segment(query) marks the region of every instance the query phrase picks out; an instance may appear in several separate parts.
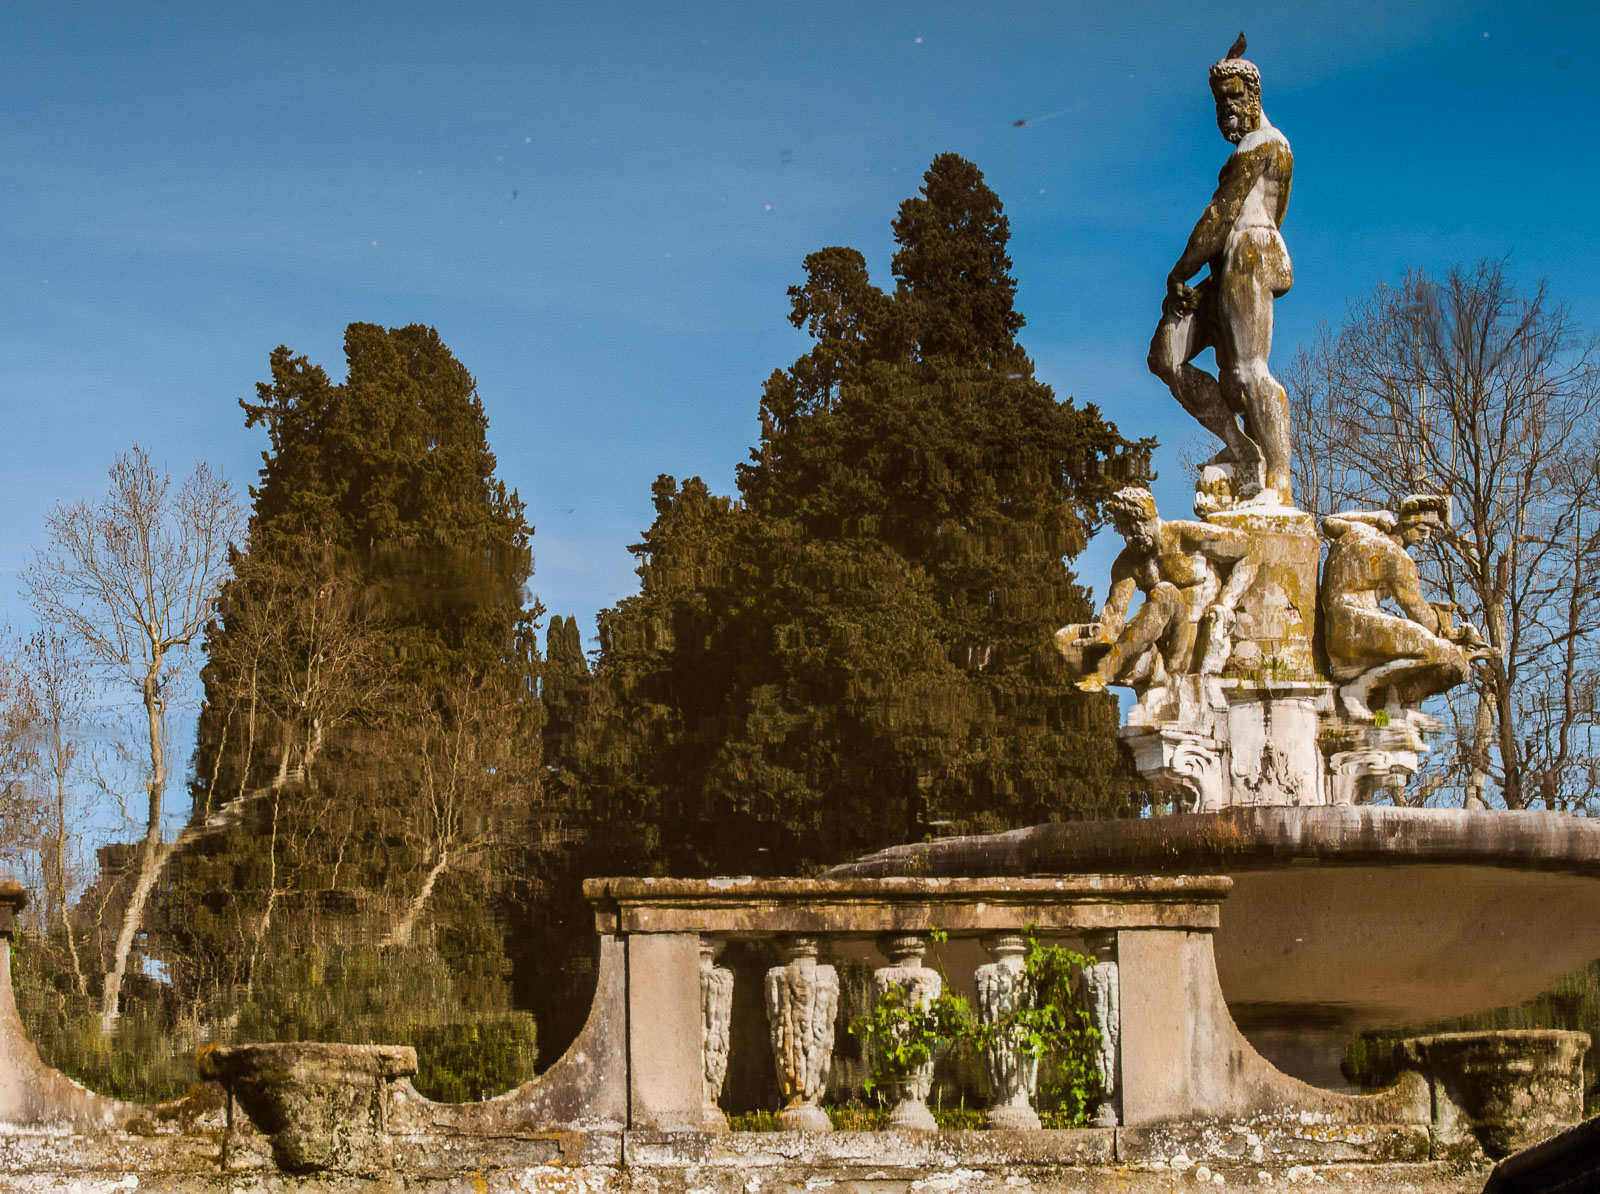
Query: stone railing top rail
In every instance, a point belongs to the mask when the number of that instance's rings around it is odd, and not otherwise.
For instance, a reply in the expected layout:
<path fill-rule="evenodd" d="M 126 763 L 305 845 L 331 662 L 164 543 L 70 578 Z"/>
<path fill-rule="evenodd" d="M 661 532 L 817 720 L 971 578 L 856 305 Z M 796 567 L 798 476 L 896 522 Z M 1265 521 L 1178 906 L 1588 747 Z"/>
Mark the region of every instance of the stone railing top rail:
<path fill-rule="evenodd" d="M 930 878 L 912 877 L 793 879 L 716 878 L 703 880 L 632 878 L 606 878 L 586 880 L 583 894 L 596 906 L 597 928 L 602 933 L 670 933 L 697 932 L 756 937 L 780 933 L 868 936 L 886 932 L 918 932 L 934 926 L 956 934 L 1016 930 L 1032 922 L 1045 930 L 1095 931 L 1144 927 L 1215 929 L 1219 905 L 1232 889 L 1232 880 L 1222 876 L 1121 876 L 1085 874 L 1042 878 Z"/>

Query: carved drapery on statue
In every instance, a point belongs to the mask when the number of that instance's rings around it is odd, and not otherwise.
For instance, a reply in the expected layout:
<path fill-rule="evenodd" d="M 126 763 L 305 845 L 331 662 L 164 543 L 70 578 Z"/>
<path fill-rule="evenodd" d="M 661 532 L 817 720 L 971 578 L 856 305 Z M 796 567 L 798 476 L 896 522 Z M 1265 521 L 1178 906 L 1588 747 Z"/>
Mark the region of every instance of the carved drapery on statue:
<path fill-rule="evenodd" d="M 1147 489 L 1122 489 L 1104 507 L 1126 545 L 1113 564 L 1110 588 L 1098 621 L 1059 629 L 1054 642 L 1086 692 L 1127 685 L 1137 696 L 1121 732 L 1144 779 L 1181 808 L 1204 812 L 1232 805 L 1303 805 L 1359 802 L 1414 775 L 1434 723 L 1418 706 L 1468 678 L 1471 664 L 1489 653 L 1474 627 L 1453 627 L 1450 606 L 1426 600 L 1410 550 L 1448 521 L 1448 498 L 1432 495 L 1407 497 L 1398 512 L 1345 512 L 1322 521 L 1330 552 L 1318 583 L 1324 542 L 1311 515 L 1293 507 L 1290 477 L 1292 434 L 1286 393 L 1268 369 L 1275 299 L 1289 290 L 1293 272 L 1280 232 L 1294 164 L 1287 140 L 1261 113 L 1261 71 L 1245 59 L 1243 34 L 1228 55 L 1210 69 L 1219 130 L 1235 148 L 1221 170 L 1218 186 L 1171 272 L 1148 362 L 1184 408 L 1223 442 L 1196 480 L 1195 520 L 1164 520 Z M 1191 363 L 1208 347 L 1217 356 L 1215 377 Z"/>

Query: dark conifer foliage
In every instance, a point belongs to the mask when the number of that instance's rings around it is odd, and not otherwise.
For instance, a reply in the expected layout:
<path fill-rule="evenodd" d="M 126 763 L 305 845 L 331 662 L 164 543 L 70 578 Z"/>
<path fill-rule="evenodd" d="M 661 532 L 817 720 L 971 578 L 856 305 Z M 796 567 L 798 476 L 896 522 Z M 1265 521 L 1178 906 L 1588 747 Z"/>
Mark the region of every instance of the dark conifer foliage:
<path fill-rule="evenodd" d="M 532 1018 L 512 1010 L 510 927 L 542 893 L 520 864 L 542 830 L 534 621 L 540 610 L 527 599 L 532 534 L 521 501 L 496 478 L 484 410 L 471 376 L 430 327 L 387 329 L 358 322 L 346 332 L 347 379 L 335 385 L 322 368 L 279 347 L 254 401 L 242 402 L 248 426 L 263 426 L 270 442 L 253 498 L 249 540 L 210 632 L 192 825 L 168 872 L 158 934 L 175 987 L 198 1013 L 231 1020 L 264 1038 L 413 1040 L 423 1047 L 424 1082 L 440 1095 L 471 1096 L 524 1078 L 533 1060 Z"/>
<path fill-rule="evenodd" d="M 641 591 L 601 614 L 595 670 L 570 661 L 551 709 L 545 759 L 578 838 L 567 855 L 575 872 L 804 874 L 887 844 L 939 834 L 991 831 L 1054 819 L 1126 814 L 1138 807 L 1131 773 L 1115 742 L 1115 703 L 1073 690 L 1048 643 L 1058 625 L 1092 616 L 1086 595 L 1062 563 L 1084 547 L 1105 496 L 1147 473 L 1149 444 L 1127 442 L 1094 408 L 1056 400 L 1014 338 L 1021 327 L 1001 205 L 972 163 L 944 154 L 895 220 L 894 294 L 872 285 L 861 253 L 837 246 L 807 256 L 804 282 L 790 289 L 791 321 L 814 339 L 810 352 L 766 381 L 760 403 L 760 442 L 739 472 L 740 499 L 714 496 L 699 479 L 656 481 L 654 522 L 635 548 Z M 546 951 L 572 953 L 578 937 Z"/>

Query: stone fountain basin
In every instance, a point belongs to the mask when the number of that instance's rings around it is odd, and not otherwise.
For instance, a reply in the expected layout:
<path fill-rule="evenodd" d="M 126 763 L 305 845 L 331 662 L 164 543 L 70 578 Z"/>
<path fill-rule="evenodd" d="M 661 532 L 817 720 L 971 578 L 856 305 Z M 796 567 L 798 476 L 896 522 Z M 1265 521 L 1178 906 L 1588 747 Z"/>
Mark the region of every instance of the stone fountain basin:
<path fill-rule="evenodd" d="M 1415 1025 L 1516 1004 L 1545 993 L 1561 978 L 1600 956 L 1600 822 L 1546 813 L 1357 807 L 1243 808 L 1133 820 L 1048 824 L 986 837 L 956 838 L 893 848 L 837 868 L 829 875 L 1042 875 L 1066 873 L 1221 873 L 1234 878 L 1234 892 L 1223 904 L 1214 946 L 1222 989 L 1236 1022 L 1259 1051 L 1291 1074 L 1329 1086 L 1342 1085 L 1337 1062 L 1345 1044 L 1362 1031 Z"/>

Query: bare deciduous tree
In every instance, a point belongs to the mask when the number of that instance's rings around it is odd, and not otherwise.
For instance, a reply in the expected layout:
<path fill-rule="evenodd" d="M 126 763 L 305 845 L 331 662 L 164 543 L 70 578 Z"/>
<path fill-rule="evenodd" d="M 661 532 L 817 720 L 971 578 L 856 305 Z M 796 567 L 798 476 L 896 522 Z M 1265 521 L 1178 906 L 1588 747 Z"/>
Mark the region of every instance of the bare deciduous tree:
<path fill-rule="evenodd" d="M 109 493 L 95 506 L 82 501 L 56 507 L 47 519 L 50 544 L 37 552 L 25 575 L 25 585 L 42 623 L 64 634 L 109 677 L 131 686 L 139 694 L 143 714 L 140 743 L 144 764 L 144 835 L 138 851 L 136 876 L 123 915 L 101 999 L 101 1028 L 109 1032 L 119 1013 L 120 991 L 146 902 L 168 852 L 162 842 L 161 819 L 168 776 L 167 701 L 186 649 L 204 632 L 226 570 L 228 545 L 242 530 L 241 512 L 228 484 L 202 464 L 175 491 L 170 477 L 152 465 L 147 453 L 136 446 L 111 465 Z"/>
<path fill-rule="evenodd" d="M 21 877 L 29 871 L 29 860 L 37 851 L 42 811 L 31 778 L 38 761 L 39 702 L 25 670 L 11 651 L 0 652 L 0 872 Z"/>
<path fill-rule="evenodd" d="M 470 875 L 488 889 L 487 872 L 510 865 L 508 846 L 527 840 L 536 783 L 537 749 L 519 730 L 520 695 L 505 688 L 503 677 L 470 673 L 457 676 L 451 685 L 436 695 L 417 694 L 408 720 L 412 728 L 407 737 L 415 743 L 416 774 L 414 783 L 403 786 L 399 804 L 389 812 L 395 819 L 393 833 L 406 844 L 421 868 L 420 876 L 399 878 L 395 886 L 417 886 L 383 940 L 388 945 L 410 945 L 418 922 L 445 875 Z"/>
<path fill-rule="evenodd" d="M 1500 656 L 1479 669 L 1469 692 L 1451 705 L 1459 749 L 1413 798 L 1454 798 L 1470 807 L 1501 801 L 1505 807 L 1587 810 L 1597 766 L 1600 591 L 1591 581 L 1600 562 L 1600 349 L 1580 336 L 1567 310 L 1549 297 L 1543 284 L 1520 295 L 1499 262 L 1484 262 L 1437 279 L 1419 272 L 1353 306 L 1337 337 L 1326 329 L 1289 372 L 1296 431 L 1295 485 L 1300 504 L 1319 515 L 1344 506 L 1372 507 L 1417 491 L 1447 494 L 1453 501 L 1453 524 L 1420 561 L 1427 579 L 1483 631 Z"/>
<path fill-rule="evenodd" d="M 89 684 L 68 640 L 51 630 L 40 630 L 25 643 L 22 658 L 37 713 L 35 771 L 42 825 L 39 847 L 46 897 L 43 915 L 46 930 L 59 930 L 62 944 L 70 962 L 74 994 L 87 995 L 87 980 L 70 913 L 76 870 L 76 843 L 80 837 L 75 782 L 88 716 Z"/>

